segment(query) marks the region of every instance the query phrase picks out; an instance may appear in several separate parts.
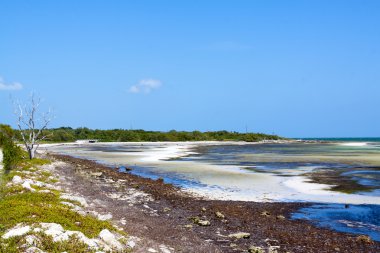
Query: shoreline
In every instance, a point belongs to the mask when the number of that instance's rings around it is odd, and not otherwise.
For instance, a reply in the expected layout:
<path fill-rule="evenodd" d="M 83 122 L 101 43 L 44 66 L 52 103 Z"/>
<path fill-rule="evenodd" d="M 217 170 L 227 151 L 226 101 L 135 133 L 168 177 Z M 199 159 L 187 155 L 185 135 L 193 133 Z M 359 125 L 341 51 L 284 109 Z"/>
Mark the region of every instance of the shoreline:
<path fill-rule="evenodd" d="M 322 180 L 316 181 L 309 175 L 314 167 L 306 167 L 298 171 L 288 171 L 287 177 L 283 177 L 279 174 L 273 173 L 255 173 L 239 165 L 217 164 L 193 160 L 186 160 L 186 157 L 201 154 L 203 149 L 208 147 L 228 145 L 258 145 L 264 143 L 230 142 L 207 142 L 140 142 L 116 143 L 74 144 L 59 144 L 67 147 L 59 147 L 45 146 L 46 150 L 81 158 L 89 158 L 111 166 L 134 165 L 132 173 L 145 177 L 154 177 L 160 175 L 171 182 L 181 185 L 186 191 L 214 200 L 224 200 L 270 202 L 279 202 L 283 201 L 292 202 L 338 203 L 345 204 L 380 204 L 380 199 L 373 196 L 365 196 L 358 194 L 348 194 L 344 192 L 329 190 L 338 182 L 330 180 L 326 182 L 321 173 Z M 311 156 L 290 158 L 286 156 L 279 158 L 288 161 L 305 162 L 318 160 L 320 158 Z M 260 155 L 254 160 L 265 162 L 272 161 Z M 108 148 L 113 152 L 103 152 Z M 247 159 L 253 159 L 248 154 Z"/>
<path fill-rule="evenodd" d="M 107 182 L 102 187 L 111 193 L 120 181 L 124 190 L 135 189 L 151 196 L 153 200 L 142 203 L 130 205 L 120 200 L 123 198 L 107 199 L 108 203 L 118 206 L 123 210 L 122 214 L 108 207 L 103 207 L 117 217 L 128 214 L 126 218 L 126 231 L 134 235 L 146 237 L 150 240 L 160 241 L 174 248 L 176 252 L 245 252 L 253 246 L 262 248 L 266 252 L 277 250 L 277 252 L 378 252 L 380 248 L 380 243 L 376 242 L 367 243 L 358 239 L 358 235 L 337 232 L 323 228 L 318 228 L 303 220 L 289 220 L 291 213 L 313 203 L 280 203 L 276 202 L 268 203 L 237 201 L 207 200 L 185 193 L 175 186 L 164 183 L 162 179 L 154 180 L 127 173 L 120 173 L 110 167 L 89 160 L 71 157 L 66 155 L 48 154 L 49 157 L 65 162 L 67 166 L 65 170 L 66 176 L 79 181 L 81 185 L 69 186 L 84 196 L 96 198 L 102 198 L 103 190 L 93 193 L 90 189 L 79 188 L 87 184 L 95 189 L 100 182 Z M 199 217 L 210 222 L 210 226 L 200 226 L 189 221 L 190 217 Z M 250 233 L 250 238 L 244 239 L 234 239 L 227 236 L 238 232 Z M 156 215 L 146 216 L 144 205 L 148 206 Z M 222 213 L 225 218 L 216 218 L 216 212 Z M 149 226 L 149 231 L 143 228 Z M 165 230 L 165 236 L 161 230 Z M 180 238 L 185 239 L 186 243 Z M 131 222 L 135 224 L 127 224 Z"/>

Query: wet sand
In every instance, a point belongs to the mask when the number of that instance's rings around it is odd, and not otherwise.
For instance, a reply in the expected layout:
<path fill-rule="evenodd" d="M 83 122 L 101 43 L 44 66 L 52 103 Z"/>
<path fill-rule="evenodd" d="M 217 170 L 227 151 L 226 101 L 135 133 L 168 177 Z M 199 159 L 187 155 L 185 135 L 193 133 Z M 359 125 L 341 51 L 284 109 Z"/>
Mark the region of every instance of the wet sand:
<path fill-rule="evenodd" d="M 64 166 L 57 168 L 57 172 L 62 179 L 62 186 L 68 190 L 84 196 L 91 203 L 90 207 L 100 212 L 110 212 L 115 222 L 131 235 L 139 237 L 143 240 L 137 244 L 135 252 L 146 252 L 147 247 L 157 247 L 161 242 L 174 248 L 174 252 L 248 252 L 249 247 L 254 246 L 262 247 L 266 253 L 270 250 L 280 252 L 380 252 L 380 243 L 366 241 L 356 235 L 341 233 L 321 228 L 317 228 L 306 221 L 289 219 L 291 213 L 302 207 L 307 207 L 308 203 L 274 203 L 210 200 L 206 200 L 186 193 L 171 184 L 166 184 L 161 180 L 155 180 L 144 178 L 128 173 L 120 173 L 114 168 L 99 164 L 93 161 L 62 155 L 50 155 L 51 158 L 65 162 Z M 142 192 L 152 198 L 132 202 L 121 194 L 135 191 Z M 250 233 L 250 237 L 246 239 L 235 239 L 228 237 L 229 233 L 244 232 Z M 197 217 L 210 222 L 210 226 L 200 226 L 192 223 L 188 218 Z M 226 218 L 219 218 L 214 214 L 218 211 L 222 213 Z"/>

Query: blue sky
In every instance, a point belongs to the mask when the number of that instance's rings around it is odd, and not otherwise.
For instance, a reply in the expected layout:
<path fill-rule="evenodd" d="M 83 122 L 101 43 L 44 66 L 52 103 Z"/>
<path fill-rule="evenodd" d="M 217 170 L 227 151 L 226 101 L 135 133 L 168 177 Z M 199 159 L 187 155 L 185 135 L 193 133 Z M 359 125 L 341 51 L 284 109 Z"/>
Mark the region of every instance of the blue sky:
<path fill-rule="evenodd" d="M 315 1 L 138 1 L 30 1 L 4 0 L 0 3 L 0 122 L 14 125 L 14 118 L 10 96 L 23 100 L 34 90 L 44 101 L 44 106 L 53 107 L 56 117 L 51 127 L 65 126 L 109 129 L 118 128 L 156 130 L 214 130 L 245 131 L 246 125 L 249 131 L 273 133 L 291 137 L 380 136 L 380 1 L 319 0 Z"/>

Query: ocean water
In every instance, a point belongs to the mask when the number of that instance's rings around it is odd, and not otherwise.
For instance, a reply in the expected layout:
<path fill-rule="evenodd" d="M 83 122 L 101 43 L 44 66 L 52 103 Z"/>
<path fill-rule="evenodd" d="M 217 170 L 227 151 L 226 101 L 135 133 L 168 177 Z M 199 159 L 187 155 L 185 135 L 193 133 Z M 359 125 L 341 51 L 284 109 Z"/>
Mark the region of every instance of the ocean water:
<path fill-rule="evenodd" d="M 321 139 L 319 143 L 312 142 L 264 144 L 230 143 L 123 143 L 67 145 L 46 147 L 48 150 L 96 160 L 114 166 L 125 166 L 133 168 L 132 173 L 142 176 L 156 179 L 160 177 L 166 182 L 174 184 L 202 196 L 217 199 L 255 201 L 294 201 L 318 203 L 293 214 L 293 219 L 307 219 L 319 226 L 327 226 L 338 231 L 369 235 L 375 240 L 379 240 L 380 174 L 380 138 L 371 139 L 365 138 L 345 139 Z"/>

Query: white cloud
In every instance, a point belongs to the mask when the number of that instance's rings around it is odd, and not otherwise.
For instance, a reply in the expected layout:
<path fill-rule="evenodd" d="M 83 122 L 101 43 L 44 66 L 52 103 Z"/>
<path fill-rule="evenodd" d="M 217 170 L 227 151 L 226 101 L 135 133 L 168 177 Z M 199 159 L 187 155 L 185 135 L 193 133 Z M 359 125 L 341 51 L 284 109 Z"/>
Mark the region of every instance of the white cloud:
<path fill-rule="evenodd" d="M 21 90 L 23 88 L 22 84 L 18 83 L 19 82 L 9 83 L 10 84 L 5 83 L 2 77 L 0 77 L 0 90 Z"/>
<path fill-rule="evenodd" d="M 142 79 L 136 84 L 130 87 L 129 92 L 134 93 L 150 93 L 152 90 L 160 88 L 162 86 L 162 82 L 160 80 L 152 79 Z"/>

